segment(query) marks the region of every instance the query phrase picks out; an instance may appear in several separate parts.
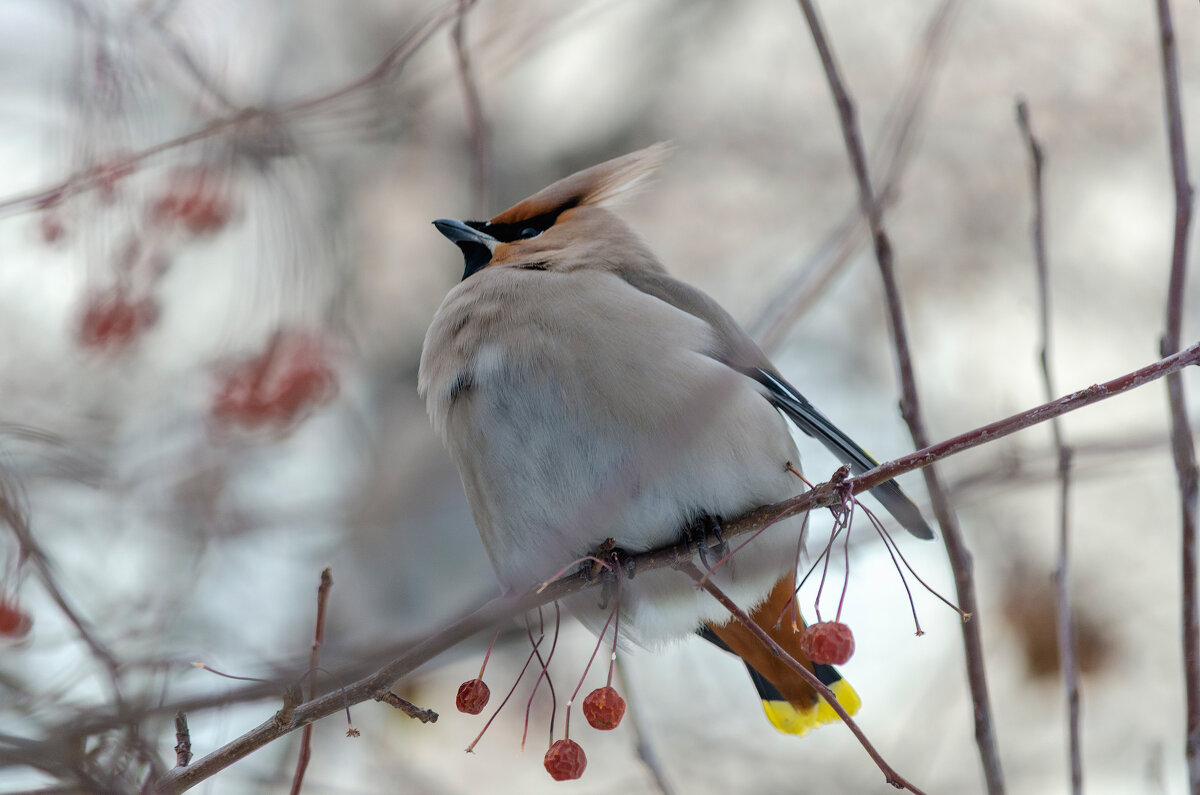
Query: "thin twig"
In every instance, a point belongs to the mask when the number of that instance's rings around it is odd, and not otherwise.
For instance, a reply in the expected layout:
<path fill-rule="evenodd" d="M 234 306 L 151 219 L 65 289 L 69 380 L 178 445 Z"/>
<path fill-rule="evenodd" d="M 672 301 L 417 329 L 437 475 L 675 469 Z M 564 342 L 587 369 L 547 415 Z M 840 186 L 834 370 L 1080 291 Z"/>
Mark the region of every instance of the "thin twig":
<path fill-rule="evenodd" d="M 485 217 L 491 194 L 492 170 L 490 152 L 490 130 L 483 112 L 482 103 L 476 80 L 465 42 L 465 16 L 476 0 L 458 0 L 458 12 L 451 30 L 451 35 L 460 85 L 462 89 L 473 155 L 475 197 L 473 203 L 476 217 Z"/>
<path fill-rule="evenodd" d="M 852 732 L 883 773 L 887 782 L 898 789 L 906 789 L 919 795 L 922 791 L 898 774 L 883 758 L 827 686 L 822 683 L 813 672 L 804 667 L 783 649 L 774 639 L 743 611 L 717 586 L 689 560 L 676 566 L 679 571 L 693 578 L 697 584 L 715 598 L 742 624 L 780 660 L 802 678 L 825 700 Z"/>
<path fill-rule="evenodd" d="M 1186 697 L 1186 727 L 1185 744 L 1190 790 L 1194 795 L 1200 795 L 1200 605 L 1197 600 L 1197 524 L 1198 478 L 1196 456 L 1187 413 L 1182 378 L 1176 375 L 1166 379 L 1171 418 L 1172 448 L 1181 500 L 1181 574 L 1182 586 L 1181 609 L 1181 637 Z M 1164 92 L 1164 107 L 1168 134 L 1175 201 L 1174 237 L 1166 310 L 1166 328 L 1161 341 L 1163 356 L 1177 351 L 1181 343 L 1189 230 L 1192 216 L 1192 190 L 1190 185 L 1179 87 L 1175 37 L 1167 0 L 1157 0 Z"/>
<path fill-rule="evenodd" d="M 868 220 L 887 303 L 888 317 L 902 388 L 901 412 L 909 428 L 916 447 L 926 447 L 930 443 L 921 413 L 899 289 L 894 270 L 891 246 L 882 224 L 882 210 L 874 197 L 853 103 L 843 83 L 833 54 L 812 1 L 799 1 L 819 54 L 837 109 L 848 154 L 858 187 L 860 208 Z M 958 606 L 974 618 L 962 624 L 963 639 L 974 714 L 976 742 L 990 795 L 1002 795 L 1004 784 L 988 693 L 978 606 L 976 599 L 972 559 L 944 488 L 934 467 L 925 467 L 923 471 L 933 510 L 939 524 L 955 578 Z"/>
<path fill-rule="evenodd" d="M 176 744 L 174 748 L 176 755 L 176 766 L 185 767 L 189 764 L 192 757 L 190 735 L 185 712 L 179 711 L 175 715 Z"/>
<path fill-rule="evenodd" d="M 877 200 L 883 208 L 891 206 L 897 198 L 924 115 L 924 110 L 944 54 L 947 50 L 954 19 L 962 0 L 944 0 L 931 15 L 914 53 L 904 84 L 886 115 L 874 159 L 883 175 Z M 821 296 L 866 239 L 868 228 L 863 216 L 856 205 L 797 271 L 796 276 L 778 290 L 768 305 L 748 328 L 759 345 L 769 351 L 780 344 L 788 330 Z"/>
<path fill-rule="evenodd" d="M 456 16 L 460 0 L 449 0 L 406 35 L 369 71 L 355 80 L 331 90 L 275 109 L 251 108 L 240 109 L 188 133 L 158 143 L 107 162 L 101 168 L 92 165 L 54 184 L 0 200 L 0 217 L 58 204 L 75 195 L 94 188 L 117 175 L 127 173 L 142 162 L 162 153 L 224 133 L 264 125 L 274 127 L 286 120 L 329 109 L 339 101 L 362 90 L 374 87 L 396 76 L 408 61 L 435 33 Z"/>
<path fill-rule="evenodd" d="M 192 80 L 199 90 L 200 98 L 226 111 L 237 110 L 237 106 L 212 76 L 206 72 L 194 58 L 190 49 L 165 23 L 166 17 L 160 14 L 147 18 L 148 28 L 181 68 Z M 135 32 L 142 32 L 139 27 Z"/>
<path fill-rule="evenodd" d="M 1082 795 L 1083 778 L 1080 724 L 1080 690 L 1076 630 L 1070 590 L 1069 561 L 1069 495 L 1073 451 L 1065 443 L 1060 418 L 1055 418 L 1050 423 L 1057 459 L 1057 469 L 1059 484 L 1059 548 L 1055 573 L 1057 634 L 1060 664 L 1066 697 L 1068 732 L 1068 759 L 1071 772 L 1071 790 L 1074 795 Z M 1028 108 L 1024 100 L 1019 100 L 1016 107 L 1018 126 L 1030 155 L 1032 191 L 1034 205 L 1031 226 L 1039 303 L 1040 366 L 1045 394 L 1048 399 L 1055 394 L 1050 357 L 1050 329 L 1048 263 L 1045 240 L 1044 205 L 1043 150 L 1031 127 Z"/>
<path fill-rule="evenodd" d="M 30 524 L 21 486 L 9 472 L 0 467 L 0 523 L 7 524 L 15 535 L 22 564 L 28 563 L 32 565 L 41 584 L 59 610 L 72 626 L 95 660 L 105 671 L 115 704 L 119 711 L 125 707 L 121 686 L 121 665 L 114 654 L 98 636 L 89 623 L 74 606 L 67 593 L 60 584 L 49 559 L 35 537 Z"/>
<path fill-rule="evenodd" d="M 384 703 L 397 709 L 412 718 L 424 723 L 436 723 L 439 717 L 435 711 L 418 707 L 389 690 L 376 696 L 375 700 Z"/>
<path fill-rule="evenodd" d="M 310 670 L 308 700 L 316 697 L 316 678 L 320 663 L 320 650 L 323 643 L 328 599 L 333 583 L 330 568 L 326 567 L 321 573 L 317 596 L 317 607 L 314 634 L 310 655 Z M 290 792 L 293 795 L 298 795 L 301 790 L 305 773 L 311 756 L 311 745 L 313 726 L 310 722 L 303 728 L 299 753 Z"/>

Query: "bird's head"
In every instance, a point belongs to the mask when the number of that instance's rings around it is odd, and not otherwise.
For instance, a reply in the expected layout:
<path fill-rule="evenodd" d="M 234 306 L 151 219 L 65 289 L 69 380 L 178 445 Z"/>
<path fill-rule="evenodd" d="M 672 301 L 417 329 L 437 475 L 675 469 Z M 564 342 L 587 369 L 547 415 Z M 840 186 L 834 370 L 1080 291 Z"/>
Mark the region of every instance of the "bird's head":
<path fill-rule="evenodd" d="M 607 209 L 636 190 L 670 154 L 670 144 L 660 143 L 594 166 L 561 179 L 486 221 L 437 220 L 433 222 L 439 231 L 459 247 L 465 258 L 464 280 L 487 268 L 514 268 L 530 270 L 565 271 L 588 267 L 657 267 L 657 261 L 629 226 Z"/>

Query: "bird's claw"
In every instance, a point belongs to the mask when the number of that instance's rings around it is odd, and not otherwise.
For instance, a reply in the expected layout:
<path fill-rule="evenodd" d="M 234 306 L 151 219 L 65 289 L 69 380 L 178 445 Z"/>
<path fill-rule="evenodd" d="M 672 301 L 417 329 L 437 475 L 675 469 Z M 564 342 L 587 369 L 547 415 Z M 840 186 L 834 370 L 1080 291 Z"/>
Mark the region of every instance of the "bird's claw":
<path fill-rule="evenodd" d="M 683 527 L 684 541 L 689 550 L 695 549 L 699 554 L 701 562 L 705 568 L 712 568 L 712 564 L 709 559 L 710 553 L 715 553 L 717 563 L 728 555 L 728 547 L 722 535 L 722 521 L 720 517 L 706 513 L 700 513 Z"/>
<path fill-rule="evenodd" d="M 616 592 L 618 580 L 622 576 L 632 580 L 635 575 L 636 569 L 634 557 L 621 548 L 617 547 L 614 539 L 608 537 L 592 554 L 592 559 L 585 567 L 585 577 L 592 582 L 598 577 L 601 581 L 601 594 L 600 609 L 605 610 Z"/>

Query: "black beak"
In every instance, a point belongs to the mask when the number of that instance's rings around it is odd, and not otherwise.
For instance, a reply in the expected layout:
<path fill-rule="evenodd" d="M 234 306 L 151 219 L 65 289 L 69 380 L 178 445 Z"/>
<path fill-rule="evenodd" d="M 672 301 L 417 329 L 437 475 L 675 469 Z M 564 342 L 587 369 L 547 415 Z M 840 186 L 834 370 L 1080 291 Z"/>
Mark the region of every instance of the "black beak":
<path fill-rule="evenodd" d="M 475 242 L 489 248 L 493 247 L 498 241 L 491 236 L 459 220 L 449 219 L 439 219 L 432 222 L 438 231 L 454 243 L 459 244 L 466 242 Z"/>
<path fill-rule="evenodd" d="M 488 265 L 491 259 L 493 249 L 498 242 L 495 238 L 462 221 L 451 219 L 438 219 L 433 222 L 438 231 L 458 246 L 463 253 L 465 261 L 464 280 Z"/>

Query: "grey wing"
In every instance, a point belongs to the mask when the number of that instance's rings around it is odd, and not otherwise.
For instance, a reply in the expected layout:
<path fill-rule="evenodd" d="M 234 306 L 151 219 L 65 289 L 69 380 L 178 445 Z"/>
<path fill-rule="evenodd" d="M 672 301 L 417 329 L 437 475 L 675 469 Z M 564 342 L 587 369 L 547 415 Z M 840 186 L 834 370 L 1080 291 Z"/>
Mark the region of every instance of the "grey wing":
<path fill-rule="evenodd" d="M 777 373 L 770 369 L 755 368 L 749 375 L 765 387 L 770 401 L 796 424 L 801 430 L 819 440 L 830 452 L 849 465 L 852 472 L 857 475 L 879 466 L 878 462 L 822 414 L 802 395 Z M 916 506 L 903 492 L 896 480 L 890 480 L 870 490 L 872 494 L 906 530 L 918 538 L 933 539 L 933 533 Z"/>
<path fill-rule="evenodd" d="M 797 390 L 773 369 L 766 356 L 724 309 L 704 293 L 661 272 L 629 269 L 617 271 L 617 275 L 639 290 L 656 297 L 704 320 L 714 328 L 720 349 L 712 353 L 714 357 L 759 383 L 765 391 L 765 397 L 800 429 L 817 440 L 839 459 L 847 463 L 856 476 L 878 466 L 878 462 L 822 414 Z M 934 534 L 916 506 L 903 492 L 895 480 L 890 480 L 871 490 L 872 494 L 914 537 L 932 539 Z"/>

